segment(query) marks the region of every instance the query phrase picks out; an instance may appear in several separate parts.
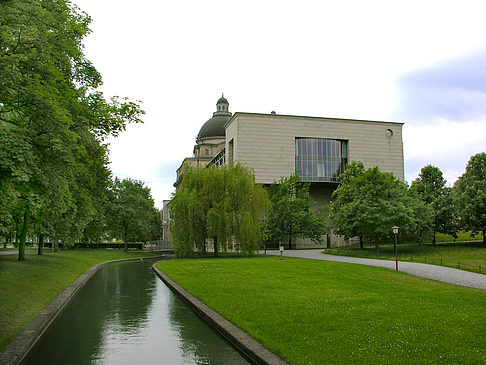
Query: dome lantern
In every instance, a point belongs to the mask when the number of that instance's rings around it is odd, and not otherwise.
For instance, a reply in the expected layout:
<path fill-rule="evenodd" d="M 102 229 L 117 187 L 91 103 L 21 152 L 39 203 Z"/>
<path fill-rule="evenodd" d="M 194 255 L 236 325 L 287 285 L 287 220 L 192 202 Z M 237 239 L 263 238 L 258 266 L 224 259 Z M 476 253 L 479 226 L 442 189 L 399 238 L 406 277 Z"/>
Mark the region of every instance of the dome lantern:
<path fill-rule="evenodd" d="M 222 97 L 218 100 L 216 105 L 217 107 L 217 111 L 215 112 L 220 112 L 220 111 L 224 112 L 228 112 L 229 103 L 228 102 L 226 98 L 224 98 L 224 93 L 222 93 Z"/>

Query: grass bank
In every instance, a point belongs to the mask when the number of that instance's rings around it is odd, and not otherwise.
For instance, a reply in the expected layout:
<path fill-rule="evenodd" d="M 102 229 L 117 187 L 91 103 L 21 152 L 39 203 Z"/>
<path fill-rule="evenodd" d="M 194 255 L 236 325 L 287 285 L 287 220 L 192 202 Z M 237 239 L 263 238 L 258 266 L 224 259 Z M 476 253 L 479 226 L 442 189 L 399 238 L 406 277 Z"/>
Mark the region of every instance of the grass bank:
<path fill-rule="evenodd" d="M 138 251 L 126 252 L 114 250 L 103 250 L 77 249 L 73 250 L 60 251 L 56 253 L 46 251 L 42 257 L 33 252 L 26 251 L 26 261 L 19 262 L 16 255 L 10 255 L 0 256 L 0 296 L 1 300 L 0 321 L 0 351 L 38 314 L 55 298 L 85 271 L 95 264 L 106 261 L 127 258 L 131 258 L 154 255 L 147 252 Z"/>
<path fill-rule="evenodd" d="M 171 260 L 158 263 L 160 269 L 184 288 L 274 351 L 295 364 L 352 363 L 483 363 L 486 358 L 486 292 L 423 279 L 386 269 L 349 264 L 287 258 L 281 261 L 276 257 L 256 257 L 240 259 Z"/>
<path fill-rule="evenodd" d="M 456 242 L 475 241 L 481 241 L 483 236 L 479 233 L 475 234 L 468 233 L 470 232 L 466 232 L 464 233 L 457 233 L 457 238 L 447 234 L 437 233 L 436 234 L 436 242 Z M 432 242 L 432 238 L 428 238 L 430 239 L 430 243 Z"/>
<path fill-rule="evenodd" d="M 452 242 L 448 243 L 442 243 L 434 245 L 430 244 L 398 244 L 398 253 L 401 261 L 412 261 L 452 267 L 475 272 L 486 273 L 486 247 L 481 243 L 455 243 Z M 346 256 L 385 259 L 394 259 L 395 256 L 393 243 L 386 245 L 380 245 L 379 250 L 379 256 L 376 256 L 375 248 L 370 246 L 366 246 L 362 249 L 357 246 L 334 248 L 325 250 L 325 253 Z"/>

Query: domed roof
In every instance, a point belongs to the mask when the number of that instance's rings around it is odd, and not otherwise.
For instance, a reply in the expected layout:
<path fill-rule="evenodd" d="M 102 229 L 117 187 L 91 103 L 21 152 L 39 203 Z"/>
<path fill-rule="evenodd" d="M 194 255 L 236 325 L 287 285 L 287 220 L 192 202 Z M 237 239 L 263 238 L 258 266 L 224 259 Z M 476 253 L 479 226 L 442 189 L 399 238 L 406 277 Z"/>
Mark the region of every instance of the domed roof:
<path fill-rule="evenodd" d="M 217 102 L 217 104 L 224 103 L 229 104 L 226 98 L 225 99 L 223 94 L 222 96 Z"/>
<path fill-rule="evenodd" d="M 227 121 L 231 118 L 232 114 L 228 111 L 228 107 L 220 106 L 218 105 L 222 103 L 229 105 L 227 100 L 223 95 L 217 102 L 218 107 L 217 111 L 213 113 L 213 117 L 206 121 L 200 130 L 197 136 L 196 140 L 207 138 L 212 138 L 214 137 L 219 138 L 225 138 L 225 130 L 224 126 Z"/>
<path fill-rule="evenodd" d="M 225 137 L 225 130 L 224 126 L 227 121 L 231 118 L 231 115 L 215 115 L 207 121 L 205 123 L 201 128 L 197 136 L 197 140 L 210 137 Z"/>

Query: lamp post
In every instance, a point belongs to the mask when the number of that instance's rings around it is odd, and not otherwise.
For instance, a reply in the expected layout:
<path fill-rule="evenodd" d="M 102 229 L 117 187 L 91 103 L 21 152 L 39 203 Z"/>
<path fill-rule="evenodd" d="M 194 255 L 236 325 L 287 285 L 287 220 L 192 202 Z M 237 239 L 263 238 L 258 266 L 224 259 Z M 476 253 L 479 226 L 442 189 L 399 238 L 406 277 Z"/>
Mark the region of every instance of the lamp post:
<path fill-rule="evenodd" d="M 398 226 L 393 226 L 392 228 L 394 235 L 394 247 L 396 259 L 396 271 L 398 271 L 398 264 L 397 247 L 397 236 L 399 228 Z"/>

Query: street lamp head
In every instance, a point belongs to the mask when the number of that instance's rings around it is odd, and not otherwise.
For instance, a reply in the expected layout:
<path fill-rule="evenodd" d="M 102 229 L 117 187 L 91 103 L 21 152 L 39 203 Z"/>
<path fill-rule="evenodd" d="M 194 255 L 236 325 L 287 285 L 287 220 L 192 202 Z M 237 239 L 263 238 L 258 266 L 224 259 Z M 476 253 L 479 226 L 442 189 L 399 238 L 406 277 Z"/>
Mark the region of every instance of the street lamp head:
<path fill-rule="evenodd" d="M 392 228 L 393 232 L 395 235 L 398 234 L 399 227 L 397 226 L 393 226 Z"/>

